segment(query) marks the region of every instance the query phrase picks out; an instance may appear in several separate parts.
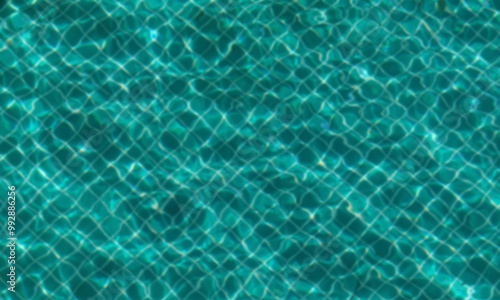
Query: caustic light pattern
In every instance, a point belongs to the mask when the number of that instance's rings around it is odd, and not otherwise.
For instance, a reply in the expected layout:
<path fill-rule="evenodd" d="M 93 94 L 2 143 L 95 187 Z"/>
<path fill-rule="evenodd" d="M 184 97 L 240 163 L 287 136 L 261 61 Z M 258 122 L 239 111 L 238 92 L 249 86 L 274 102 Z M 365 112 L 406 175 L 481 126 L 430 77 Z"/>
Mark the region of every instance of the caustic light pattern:
<path fill-rule="evenodd" d="M 500 35 L 499 2 L 478 0 L 276 1 L 79 0 L 11 1 L 0 2 L 0 111 L 0 166 L 3 200 L 9 186 L 16 185 L 16 294 L 0 289 L 1 299 L 308 299 L 500 299 L 500 224 L 499 155 Z M 7 273 L 7 251 L 1 251 L 0 268 Z"/>

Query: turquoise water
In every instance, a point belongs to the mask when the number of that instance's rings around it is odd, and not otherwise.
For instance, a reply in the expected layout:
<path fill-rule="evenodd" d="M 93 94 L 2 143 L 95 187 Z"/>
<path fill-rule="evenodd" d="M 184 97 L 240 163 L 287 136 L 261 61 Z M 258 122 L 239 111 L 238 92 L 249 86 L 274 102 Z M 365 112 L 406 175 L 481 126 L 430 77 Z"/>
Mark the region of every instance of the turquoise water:
<path fill-rule="evenodd" d="M 0 3 L 0 58 L 1 74 L 0 165 L 5 199 L 10 185 L 16 186 L 16 280 L 16 294 L 2 288 L 1 299 L 471 299 L 500 299 L 499 231 L 500 217 L 499 162 L 499 56 L 499 1 L 406 1 L 143 1 L 41 1 L 9 1 Z M 1 252 L 0 269 L 7 274 L 7 249 Z M 2 218 L 7 221 L 7 203 Z"/>

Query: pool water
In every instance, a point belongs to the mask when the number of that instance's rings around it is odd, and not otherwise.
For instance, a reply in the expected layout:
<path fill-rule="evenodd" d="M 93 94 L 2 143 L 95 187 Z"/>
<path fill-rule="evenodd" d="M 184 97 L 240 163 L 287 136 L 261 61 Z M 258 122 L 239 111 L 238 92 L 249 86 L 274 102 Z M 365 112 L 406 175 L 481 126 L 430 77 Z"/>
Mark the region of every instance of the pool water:
<path fill-rule="evenodd" d="M 500 299 L 500 221 L 499 156 L 500 2 L 491 0 L 265 1 L 48 0 L 10 1 L 0 3 L 1 126 L 0 161 L 3 186 L 16 186 L 17 293 L 1 289 L 1 299 L 423 299 Z M 2 250 L 1 270 L 8 270 L 8 253 Z"/>

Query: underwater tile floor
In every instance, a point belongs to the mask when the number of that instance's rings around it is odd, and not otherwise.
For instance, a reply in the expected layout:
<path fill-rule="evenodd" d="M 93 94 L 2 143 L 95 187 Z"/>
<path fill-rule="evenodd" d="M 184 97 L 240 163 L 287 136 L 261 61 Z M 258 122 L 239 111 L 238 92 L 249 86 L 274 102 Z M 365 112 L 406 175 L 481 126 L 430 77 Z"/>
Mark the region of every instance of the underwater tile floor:
<path fill-rule="evenodd" d="M 0 159 L 2 220 L 0 262 L 4 282 L 0 299 L 242 299 L 423 299 L 500 299 L 500 220 L 499 157 L 500 1 L 488 0 L 295 0 L 185 1 L 177 0 L 10 0 L 0 2 Z"/>

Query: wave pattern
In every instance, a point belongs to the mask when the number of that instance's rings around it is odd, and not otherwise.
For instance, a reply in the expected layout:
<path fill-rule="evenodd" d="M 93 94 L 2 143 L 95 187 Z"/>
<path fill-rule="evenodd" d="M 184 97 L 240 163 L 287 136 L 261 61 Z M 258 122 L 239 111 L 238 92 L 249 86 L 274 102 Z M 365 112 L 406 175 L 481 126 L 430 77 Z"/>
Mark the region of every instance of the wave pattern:
<path fill-rule="evenodd" d="M 442 0 L 362 1 L 173 1 L 43 0 L 32 2 L 9 1 L 0 5 L 2 43 L 0 53 L 2 70 L 0 167 L 4 185 L 16 185 L 20 199 L 18 207 L 19 276 L 17 295 L 28 299 L 272 299 L 500 299 L 500 250 L 499 129 L 499 2 Z M 7 258 L 3 250 L 0 264 L 5 271 Z M 2 299 L 11 296 L 2 289 Z"/>

